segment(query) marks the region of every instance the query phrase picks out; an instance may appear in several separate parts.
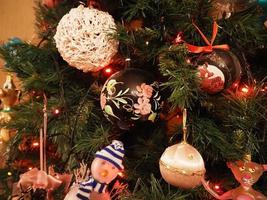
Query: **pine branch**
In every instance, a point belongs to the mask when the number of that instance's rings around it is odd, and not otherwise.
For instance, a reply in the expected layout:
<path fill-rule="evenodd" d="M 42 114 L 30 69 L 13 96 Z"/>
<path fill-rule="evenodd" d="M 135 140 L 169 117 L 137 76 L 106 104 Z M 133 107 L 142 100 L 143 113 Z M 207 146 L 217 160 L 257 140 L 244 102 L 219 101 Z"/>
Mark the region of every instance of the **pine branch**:
<path fill-rule="evenodd" d="M 160 70 L 163 75 L 168 77 L 168 81 L 162 84 L 162 86 L 169 88 L 172 92 L 169 98 L 169 100 L 172 104 L 173 107 L 178 107 L 182 108 L 186 107 L 190 108 L 194 103 L 194 102 L 198 97 L 198 92 L 199 90 L 197 74 L 196 70 L 191 67 L 186 61 L 187 53 L 184 46 L 176 45 L 162 51 L 159 64 Z"/>
<path fill-rule="evenodd" d="M 95 152 L 99 150 L 101 146 L 107 145 L 110 141 L 109 142 L 108 137 L 109 129 L 105 128 L 101 126 L 102 127 L 97 127 L 90 131 L 93 131 L 89 133 L 88 133 L 86 137 L 84 136 L 79 139 L 78 140 L 76 144 L 73 148 L 74 149 L 74 153 L 79 153 L 84 152 L 82 153 L 89 152 Z"/>
<path fill-rule="evenodd" d="M 242 159 L 245 152 L 244 149 L 237 148 L 234 144 L 239 141 L 233 140 L 231 133 L 226 133 L 222 132 L 219 128 L 211 119 L 207 118 L 200 118 L 200 116 L 195 117 L 197 118 L 192 118 L 192 123 L 189 124 L 192 130 L 192 142 L 194 145 L 209 162 L 212 162 L 222 160 L 235 160 Z"/>
<path fill-rule="evenodd" d="M 48 8 L 44 5 L 39 0 L 35 0 L 35 6 L 36 4 L 35 11 L 36 21 L 35 25 L 36 25 L 37 32 L 40 38 L 42 38 L 49 42 L 51 44 L 53 44 L 53 38 L 55 34 L 57 25 L 61 18 L 72 8 L 76 7 L 81 4 L 87 5 L 87 1 L 85 0 L 66 0 L 59 2 L 59 3 L 56 7 L 52 8 Z"/>
<path fill-rule="evenodd" d="M 158 180 L 152 175 L 151 174 L 151 179 L 149 184 L 148 185 L 141 181 L 140 180 L 138 181 L 136 186 L 135 187 L 136 189 L 133 194 L 129 196 L 129 193 L 126 193 L 125 196 L 122 195 L 121 199 L 126 200 L 139 200 L 148 199 L 167 200 L 183 200 L 190 195 L 186 194 L 181 194 L 183 193 L 176 190 L 171 190 L 170 187 L 164 189 L 163 190 L 162 185 L 159 180 Z"/>
<path fill-rule="evenodd" d="M 259 23 L 259 17 L 256 12 L 258 12 L 256 8 L 253 8 L 237 14 L 231 17 L 227 20 L 223 20 L 220 22 L 221 30 L 218 35 L 218 41 L 221 43 L 228 40 L 230 41 L 231 47 L 237 49 L 238 51 L 242 51 L 246 53 L 246 54 L 254 52 L 258 48 L 265 43 L 266 43 L 267 35 L 266 31 L 261 23 Z"/>
<path fill-rule="evenodd" d="M 259 152 L 259 147 L 262 142 L 263 135 L 267 133 L 262 133 L 262 127 L 261 123 L 267 122 L 266 112 L 267 114 L 266 103 L 266 96 L 261 91 L 262 86 L 257 86 L 252 90 L 254 90 L 252 95 L 248 97 L 239 97 L 237 94 L 231 93 L 225 96 L 226 99 L 224 105 L 222 102 L 222 109 L 225 109 L 227 105 L 226 116 L 227 116 L 224 120 L 228 128 L 234 130 L 240 130 L 245 133 L 248 142 L 246 147 L 248 152 Z"/>

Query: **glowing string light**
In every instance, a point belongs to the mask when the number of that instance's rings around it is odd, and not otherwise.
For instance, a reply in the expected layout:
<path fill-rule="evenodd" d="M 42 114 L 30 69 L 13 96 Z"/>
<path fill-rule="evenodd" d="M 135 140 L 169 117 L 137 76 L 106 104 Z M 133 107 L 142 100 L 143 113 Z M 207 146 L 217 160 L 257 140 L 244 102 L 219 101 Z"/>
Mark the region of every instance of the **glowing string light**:
<path fill-rule="evenodd" d="M 219 191 L 220 187 L 219 185 L 215 185 L 214 187 L 217 191 L 218 189 Z"/>
<path fill-rule="evenodd" d="M 60 114 L 60 110 L 59 109 L 55 109 L 53 113 L 56 115 Z"/>
<path fill-rule="evenodd" d="M 249 92 L 249 88 L 245 86 L 241 88 L 241 91 L 244 93 L 248 93 Z"/>
<path fill-rule="evenodd" d="M 36 147 L 40 145 L 39 144 L 38 142 L 33 142 L 32 146 Z"/>
<path fill-rule="evenodd" d="M 111 67 L 106 67 L 108 68 L 105 68 L 104 72 L 106 75 L 110 75 L 112 72 L 113 71 Z"/>

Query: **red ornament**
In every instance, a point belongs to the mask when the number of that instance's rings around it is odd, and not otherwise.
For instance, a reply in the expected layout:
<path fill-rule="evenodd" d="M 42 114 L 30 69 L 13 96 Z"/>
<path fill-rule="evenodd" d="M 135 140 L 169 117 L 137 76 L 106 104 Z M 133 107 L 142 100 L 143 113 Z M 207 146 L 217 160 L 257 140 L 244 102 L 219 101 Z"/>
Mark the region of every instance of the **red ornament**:
<path fill-rule="evenodd" d="M 199 56 L 196 60 L 196 64 L 198 65 L 198 72 L 200 79 L 200 88 L 209 94 L 216 94 L 221 92 L 225 89 L 231 88 L 234 84 L 238 83 L 241 77 L 241 67 L 240 63 L 238 59 L 234 54 L 229 51 L 214 50 L 211 53 Z"/>
<path fill-rule="evenodd" d="M 113 72 L 113 71 L 112 67 L 109 66 L 104 69 L 104 73 L 106 76 L 110 76 Z"/>
<path fill-rule="evenodd" d="M 218 45 L 213 45 L 218 32 L 218 24 L 214 21 L 213 26 L 212 36 L 209 41 L 207 38 L 197 25 L 193 23 L 193 26 L 196 28 L 203 40 L 206 44 L 206 46 L 197 46 L 189 44 L 182 39 L 182 33 L 178 33 L 174 41 L 174 44 L 184 43 L 190 53 L 200 54 L 196 61 L 198 67 L 199 73 L 200 80 L 201 78 L 200 87 L 201 89 L 209 94 L 215 94 L 220 92 L 225 89 L 229 88 L 235 83 L 239 81 L 241 74 L 241 66 L 238 59 L 234 54 L 229 51 L 230 47 L 226 44 Z M 186 62 L 191 65 L 191 61 L 187 59 Z"/>
<path fill-rule="evenodd" d="M 47 6 L 48 8 L 52 8 L 56 6 L 61 0 L 43 0 L 43 5 Z"/>

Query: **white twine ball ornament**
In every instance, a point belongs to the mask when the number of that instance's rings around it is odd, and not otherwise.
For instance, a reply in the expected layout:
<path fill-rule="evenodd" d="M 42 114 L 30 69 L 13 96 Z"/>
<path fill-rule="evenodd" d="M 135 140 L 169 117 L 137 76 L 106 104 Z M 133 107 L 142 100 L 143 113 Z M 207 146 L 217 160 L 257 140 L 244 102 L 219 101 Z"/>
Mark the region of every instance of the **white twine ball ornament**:
<path fill-rule="evenodd" d="M 56 33 L 54 37 L 58 50 L 65 61 L 70 65 L 84 72 L 88 72 L 90 71 L 95 72 L 100 70 L 112 62 L 112 57 L 117 53 L 118 49 L 118 40 L 112 39 L 112 35 L 116 34 L 116 25 L 112 16 L 105 12 L 92 8 L 85 8 L 82 4 L 76 8 L 71 9 L 70 12 L 63 16 L 58 25 Z"/>

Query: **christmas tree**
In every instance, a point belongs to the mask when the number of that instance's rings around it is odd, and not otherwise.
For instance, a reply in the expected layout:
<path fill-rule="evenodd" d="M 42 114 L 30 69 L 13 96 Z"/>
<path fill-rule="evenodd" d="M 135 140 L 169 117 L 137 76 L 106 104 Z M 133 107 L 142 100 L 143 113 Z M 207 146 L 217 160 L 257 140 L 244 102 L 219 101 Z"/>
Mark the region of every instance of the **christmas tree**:
<path fill-rule="evenodd" d="M 1 113 L 1 160 L 5 163 L 1 168 L 0 199 L 64 199 L 66 195 L 71 199 L 79 198 L 79 194 L 91 199 L 144 199 L 148 200 L 191 199 L 266 199 L 267 176 L 262 173 L 267 170 L 266 129 L 266 103 L 267 33 L 266 26 L 267 4 L 266 0 L 121 0 L 80 1 L 76 0 L 36 1 L 36 25 L 40 40 L 39 44 L 31 44 L 15 38 L 0 46 L 0 53 L 5 62 L 5 70 L 16 74 L 22 83 L 21 92 L 16 92 L 10 76 L 0 92 L 3 107 Z M 91 180 L 97 184 L 104 184 L 102 189 L 86 188 Z M 101 163 L 109 167 L 97 175 Z M 15 105 L 13 100 L 20 93 L 20 102 Z M 91 177 L 89 170 L 92 162 Z"/>

